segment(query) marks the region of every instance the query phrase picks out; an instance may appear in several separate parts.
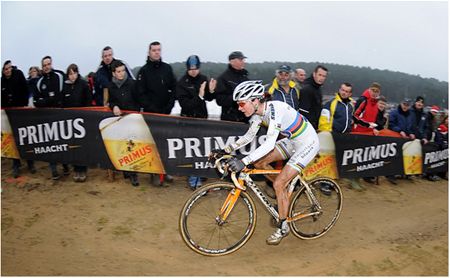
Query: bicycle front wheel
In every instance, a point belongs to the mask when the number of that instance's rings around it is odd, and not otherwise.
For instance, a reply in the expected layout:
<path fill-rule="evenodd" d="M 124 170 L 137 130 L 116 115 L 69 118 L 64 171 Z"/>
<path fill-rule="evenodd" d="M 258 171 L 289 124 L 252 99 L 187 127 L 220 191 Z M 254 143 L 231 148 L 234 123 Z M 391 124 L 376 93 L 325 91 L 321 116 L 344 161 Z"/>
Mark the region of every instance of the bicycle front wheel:
<path fill-rule="evenodd" d="M 241 248 L 249 239 L 253 234 L 256 224 L 256 210 L 254 202 L 246 191 L 241 191 L 239 196 L 234 205 L 234 207 L 228 216 L 225 221 L 221 221 L 220 210 L 231 191 L 236 189 L 232 183 L 216 182 L 202 187 L 195 191 L 185 204 L 181 212 L 179 222 L 180 232 L 184 241 L 192 250 L 203 255 L 210 256 L 219 256 L 229 254 Z"/>
<path fill-rule="evenodd" d="M 297 220 L 290 222 L 291 231 L 296 236 L 302 239 L 313 239 L 321 237 L 332 228 L 338 219 L 342 210 L 343 196 L 339 185 L 331 179 L 327 178 L 317 178 L 307 183 L 311 189 L 312 197 L 307 191 L 306 187 L 302 187 L 296 194 L 292 200 L 289 211 L 289 217 Z M 331 190 L 331 192 L 321 192 L 321 186 L 328 186 Z"/>

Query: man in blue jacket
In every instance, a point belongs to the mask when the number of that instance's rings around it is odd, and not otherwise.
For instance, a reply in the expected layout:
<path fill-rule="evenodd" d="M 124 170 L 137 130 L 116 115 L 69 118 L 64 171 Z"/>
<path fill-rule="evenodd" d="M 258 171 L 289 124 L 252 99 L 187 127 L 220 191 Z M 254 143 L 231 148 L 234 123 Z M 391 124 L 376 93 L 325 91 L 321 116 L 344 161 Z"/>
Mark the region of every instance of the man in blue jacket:
<path fill-rule="evenodd" d="M 389 121 L 389 129 L 398 132 L 403 138 L 408 139 L 415 139 L 414 129 L 413 125 L 414 117 L 410 110 L 410 105 L 411 101 L 409 99 L 405 98 L 399 105 L 398 107 L 390 112 Z"/>

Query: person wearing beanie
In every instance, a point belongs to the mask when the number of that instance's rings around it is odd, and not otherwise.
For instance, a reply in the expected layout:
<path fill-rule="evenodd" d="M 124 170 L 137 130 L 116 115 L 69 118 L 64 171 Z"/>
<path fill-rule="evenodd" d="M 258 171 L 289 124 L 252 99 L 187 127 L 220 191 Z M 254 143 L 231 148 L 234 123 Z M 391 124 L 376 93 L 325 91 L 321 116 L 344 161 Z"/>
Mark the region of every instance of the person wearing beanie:
<path fill-rule="evenodd" d="M 423 144 L 427 144 L 429 140 L 428 136 L 429 130 L 430 130 L 428 126 L 427 115 L 424 111 L 423 109 L 424 105 L 424 98 L 421 96 L 417 96 L 414 104 L 411 108 L 411 112 L 413 120 L 413 132 L 415 135 L 416 139 L 417 139 L 421 140 Z"/>
<path fill-rule="evenodd" d="M 208 78 L 204 75 L 200 74 L 200 68 L 201 64 L 200 59 L 197 55 L 190 55 L 186 61 L 186 73 L 178 80 L 176 87 L 176 96 L 181 107 L 181 116 L 199 118 L 207 118 L 208 116 L 206 101 L 212 101 L 214 98 L 214 94 L 216 86 L 216 80 L 212 78 L 208 81 Z M 200 177 L 192 176 L 188 176 L 188 186 L 194 190 L 201 185 L 201 181 Z"/>

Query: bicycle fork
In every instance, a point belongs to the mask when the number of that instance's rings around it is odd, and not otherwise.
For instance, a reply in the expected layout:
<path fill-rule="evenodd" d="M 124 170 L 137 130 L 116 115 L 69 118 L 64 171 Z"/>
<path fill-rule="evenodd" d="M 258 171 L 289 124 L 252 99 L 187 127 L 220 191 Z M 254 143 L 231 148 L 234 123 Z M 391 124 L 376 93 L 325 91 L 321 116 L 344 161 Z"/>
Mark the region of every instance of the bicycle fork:
<path fill-rule="evenodd" d="M 219 216 L 216 217 L 216 221 L 219 226 L 223 225 L 234 207 L 235 204 L 239 197 L 242 190 L 238 188 L 235 188 L 231 190 L 221 208 Z"/>

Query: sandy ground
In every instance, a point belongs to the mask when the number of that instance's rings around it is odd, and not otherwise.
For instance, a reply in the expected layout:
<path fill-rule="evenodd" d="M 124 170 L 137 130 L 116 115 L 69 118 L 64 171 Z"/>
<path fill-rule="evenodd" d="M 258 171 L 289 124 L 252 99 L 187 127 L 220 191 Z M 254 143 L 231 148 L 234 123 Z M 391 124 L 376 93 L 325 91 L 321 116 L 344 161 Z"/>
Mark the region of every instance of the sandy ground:
<path fill-rule="evenodd" d="M 179 235 L 178 220 L 180 209 L 192 191 L 187 188 L 185 178 L 179 176 L 170 186 L 158 187 L 149 185 L 149 175 L 139 175 L 141 186 L 134 188 L 120 176 L 113 182 L 107 182 L 106 170 L 94 169 L 90 170 L 87 183 L 74 183 L 70 176 L 54 183 L 50 178 L 50 173 L 46 163 L 37 163 L 39 174 L 31 175 L 23 168 L 23 175 L 17 179 L 12 178 L 10 172 L 11 161 L 2 159 L 1 268 L 2 275 L 181 275 L 309 275 L 369 275 L 448 276 L 448 181 L 431 182 L 421 179 L 403 180 L 395 187 L 380 177 L 381 185 L 366 185 L 367 190 L 358 193 L 344 185 L 344 207 L 342 215 L 335 227 L 321 239 L 305 241 L 290 235 L 278 246 L 267 246 L 264 239 L 274 230 L 269 225 L 269 215 L 258 205 L 258 223 L 254 235 L 244 247 L 231 255 L 215 258 L 198 255 L 186 246 Z"/>

